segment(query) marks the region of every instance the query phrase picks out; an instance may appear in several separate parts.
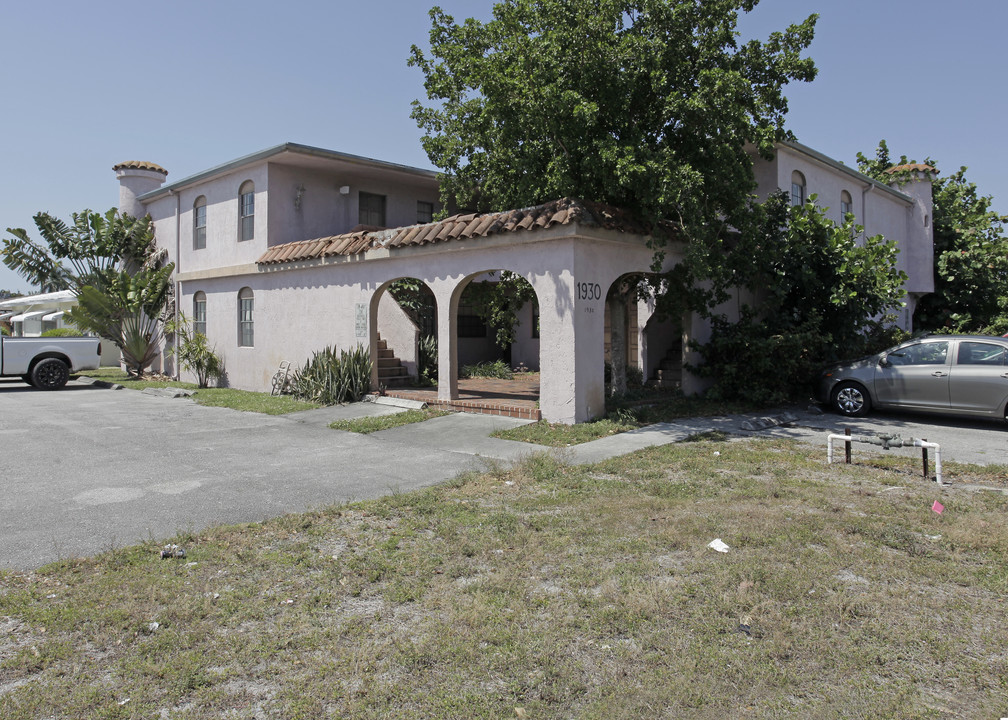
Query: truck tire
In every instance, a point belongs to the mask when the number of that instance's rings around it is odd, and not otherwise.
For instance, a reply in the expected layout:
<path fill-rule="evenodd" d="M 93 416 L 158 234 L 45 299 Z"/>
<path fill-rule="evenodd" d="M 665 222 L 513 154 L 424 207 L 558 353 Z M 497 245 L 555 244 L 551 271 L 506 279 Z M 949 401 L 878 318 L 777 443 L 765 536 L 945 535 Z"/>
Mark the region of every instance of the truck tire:
<path fill-rule="evenodd" d="M 61 360 L 57 358 L 44 358 L 35 364 L 31 371 L 31 384 L 38 389 L 47 390 L 56 390 L 62 388 L 67 382 L 69 378 L 69 367 Z"/>

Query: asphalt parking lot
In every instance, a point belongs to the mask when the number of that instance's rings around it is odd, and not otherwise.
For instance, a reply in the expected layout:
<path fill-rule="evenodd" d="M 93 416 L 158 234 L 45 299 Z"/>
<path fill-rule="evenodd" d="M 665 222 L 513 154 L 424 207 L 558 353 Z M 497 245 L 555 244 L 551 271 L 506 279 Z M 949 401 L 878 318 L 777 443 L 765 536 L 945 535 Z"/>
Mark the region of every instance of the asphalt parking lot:
<path fill-rule="evenodd" d="M 488 437 L 494 429 L 523 422 L 494 416 L 452 415 L 367 436 L 329 430 L 327 423 L 344 412 L 371 414 L 397 410 L 377 407 L 331 408 L 275 417 L 196 405 L 192 400 L 160 398 L 129 390 L 113 391 L 73 382 L 59 392 L 40 392 L 14 380 L 0 379 L 0 568 L 28 569 L 62 558 L 86 555 L 152 538 L 160 539 L 218 524 L 252 522 L 292 512 L 411 490 L 443 481 L 481 465 L 480 456 L 509 460 L 536 450 L 536 446 Z M 825 457 L 827 435 L 850 426 L 854 435 L 898 434 L 940 443 L 944 461 L 1008 465 L 1008 427 L 1005 423 L 962 421 L 920 416 L 877 415 L 854 421 L 801 408 L 783 425 L 778 414 L 763 426 L 758 415 L 684 419 L 610 437 L 571 448 L 567 455 L 572 462 L 592 462 L 650 445 L 679 441 L 693 433 L 716 429 L 735 435 L 771 435 L 789 437 L 821 447 Z M 918 449 L 904 448 L 891 453 L 920 457 Z M 865 445 L 866 453 L 880 449 Z"/>
<path fill-rule="evenodd" d="M 154 397 L 130 390 L 113 391 L 71 382 L 62 391 L 41 393 L 19 382 L 0 380 L 0 476 L 4 487 L 0 499 L 0 567 L 27 568 L 62 558 L 89 554 L 151 538 L 170 537 L 181 531 L 196 531 L 213 524 L 257 521 L 290 512 L 414 489 L 446 480 L 477 464 L 472 453 L 446 451 L 433 444 L 398 443 L 328 429 L 326 417 L 309 422 L 197 405 L 190 400 Z"/>

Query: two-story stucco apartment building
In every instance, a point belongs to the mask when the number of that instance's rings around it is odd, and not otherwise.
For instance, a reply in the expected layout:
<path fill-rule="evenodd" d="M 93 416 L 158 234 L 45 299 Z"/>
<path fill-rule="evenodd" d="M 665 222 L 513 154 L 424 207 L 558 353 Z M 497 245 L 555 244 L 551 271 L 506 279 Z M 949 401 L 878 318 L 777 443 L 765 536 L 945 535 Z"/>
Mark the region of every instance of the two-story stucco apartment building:
<path fill-rule="evenodd" d="M 165 185 L 167 170 L 149 162 L 123 162 L 113 168 L 120 182 L 120 211 L 153 217 L 157 241 L 176 265 L 176 301 L 225 360 L 230 385 L 265 391 L 282 360 L 301 365 L 314 351 L 332 344 L 346 349 L 363 343 L 377 359 L 381 341 L 414 373 L 419 330 L 386 291 L 390 283 L 404 277 L 419 279 L 431 290 L 437 310 L 433 333 L 438 340 L 439 400 L 458 397 L 457 370 L 489 345 L 465 307 L 464 289 L 474 280 L 492 279 L 501 269 L 517 273 L 531 284 L 537 299 L 521 312 L 510 359 L 540 370 L 541 416 L 551 421 L 578 422 L 603 414 L 607 291 L 623 274 L 648 270 L 652 257 L 644 230 L 617 210 L 566 198 L 536 207 L 483 215 L 458 215 L 437 222 L 438 183 L 434 172 L 296 144 L 286 143 Z M 755 161 L 760 196 L 783 188 L 799 203 L 813 193 L 836 219 L 851 211 L 869 234 L 881 233 L 899 244 L 899 267 L 907 273 L 907 303 L 901 323 L 908 325 L 918 297 L 932 291 L 931 176 L 925 168 L 900 189 L 886 186 L 799 144 L 780 144 L 774 161 Z M 639 302 L 630 312 L 628 362 L 650 378 L 663 360 L 681 366 L 686 339 L 706 339 L 708 327 L 692 317 L 659 322 L 648 302 Z M 672 246 L 664 259 L 669 268 L 681 258 L 681 248 Z M 682 379 L 685 393 L 701 388 L 688 373 Z"/>

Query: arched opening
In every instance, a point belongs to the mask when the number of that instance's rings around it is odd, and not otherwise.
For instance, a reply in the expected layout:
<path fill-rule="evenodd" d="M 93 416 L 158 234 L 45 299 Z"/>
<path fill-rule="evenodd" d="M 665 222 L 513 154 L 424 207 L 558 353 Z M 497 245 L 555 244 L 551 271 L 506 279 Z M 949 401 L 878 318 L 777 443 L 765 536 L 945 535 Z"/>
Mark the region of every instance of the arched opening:
<path fill-rule="evenodd" d="M 652 294 L 644 273 L 627 273 L 615 279 L 607 290 L 604 314 L 604 337 L 605 383 L 607 396 L 626 394 L 627 389 L 643 387 L 645 379 L 645 364 L 642 350 L 643 328 L 648 320 L 649 312 L 643 301 Z"/>
<path fill-rule="evenodd" d="M 492 270 L 472 275 L 461 283 L 456 309 L 457 358 L 461 377 L 463 367 L 499 363 L 519 372 L 537 372 L 539 368 L 539 342 L 538 303 L 535 291 L 527 280 L 518 274 L 505 270 Z"/>
<path fill-rule="evenodd" d="M 451 366 L 453 378 L 440 377 L 441 388 L 451 387 L 460 405 L 473 411 L 504 414 L 533 419 L 539 417 L 540 376 L 539 299 L 528 279 L 514 272 L 498 269 L 473 273 L 458 283 L 451 294 L 449 326 L 452 330 L 453 357 L 444 359 L 441 366 L 442 375 Z"/>
<path fill-rule="evenodd" d="M 437 355 L 437 309 L 434 294 L 424 281 L 413 277 L 403 277 L 385 283 L 374 293 L 371 304 L 373 382 L 377 388 L 412 387 L 436 387 L 438 378 Z"/>

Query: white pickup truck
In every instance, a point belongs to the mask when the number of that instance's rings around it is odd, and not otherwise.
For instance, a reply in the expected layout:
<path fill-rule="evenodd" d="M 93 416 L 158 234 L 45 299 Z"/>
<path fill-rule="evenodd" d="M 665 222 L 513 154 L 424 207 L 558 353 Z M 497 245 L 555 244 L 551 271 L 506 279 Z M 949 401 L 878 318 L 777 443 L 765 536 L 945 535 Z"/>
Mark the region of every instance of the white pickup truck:
<path fill-rule="evenodd" d="M 70 373 L 98 368 L 100 363 L 101 343 L 99 338 L 89 337 L 72 338 L 64 337 L 5 337 L 0 334 L 0 376 L 20 376 L 26 382 L 39 389 L 54 390 L 61 388 L 67 383 Z"/>

